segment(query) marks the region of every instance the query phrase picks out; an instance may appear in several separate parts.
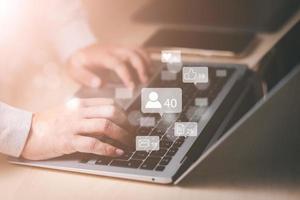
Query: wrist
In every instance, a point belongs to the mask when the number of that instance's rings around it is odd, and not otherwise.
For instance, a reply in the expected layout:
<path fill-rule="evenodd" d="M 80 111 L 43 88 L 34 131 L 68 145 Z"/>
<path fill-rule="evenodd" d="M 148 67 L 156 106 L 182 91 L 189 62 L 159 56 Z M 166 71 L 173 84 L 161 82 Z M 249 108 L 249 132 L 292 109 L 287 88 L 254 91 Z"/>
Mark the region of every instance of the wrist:
<path fill-rule="evenodd" d="M 28 132 L 27 137 L 25 142 L 24 147 L 21 154 L 22 157 L 26 158 L 27 156 L 26 157 L 28 150 L 28 148 L 31 148 L 29 147 L 31 142 L 30 143 L 34 130 L 34 126 L 36 123 L 36 113 L 32 113 L 30 128 Z"/>

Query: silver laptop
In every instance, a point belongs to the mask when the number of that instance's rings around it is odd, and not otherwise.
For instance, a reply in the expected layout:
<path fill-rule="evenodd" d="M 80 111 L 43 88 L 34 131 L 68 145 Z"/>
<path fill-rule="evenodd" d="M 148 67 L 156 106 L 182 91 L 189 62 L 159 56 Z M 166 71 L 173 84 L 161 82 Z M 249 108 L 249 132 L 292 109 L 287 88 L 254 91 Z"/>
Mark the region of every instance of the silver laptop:
<path fill-rule="evenodd" d="M 258 101 L 262 95 L 261 89 L 254 74 L 248 70 L 246 66 L 233 64 L 195 63 L 184 63 L 184 67 L 208 67 L 208 72 L 209 82 L 200 84 L 186 83 L 182 83 L 182 72 L 178 72 L 176 79 L 162 79 L 162 73 L 166 70 L 166 66 L 162 66 L 149 85 L 143 87 L 158 88 L 182 88 L 182 112 L 178 114 L 164 114 L 162 115 L 154 113 L 144 114 L 140 112 L 141 99 L 141 95 L 137 95 L 128 102 L 126 106 L 122 104 L 129 116 L 133 113 L 139 113 L 137 117 L 148 117 L 155 118 L 155 123 L 153 127 L 136 126 L 134 131 L 139 136 L 157 136 L 159 139 L 159 150 L 143 151 L 127 150 L 125 155 L 116 158 L 94 155 L 77 153 L 45 161 L 30 161 L 22 159 L 11 158 L 10 162 L 18 164 L 70 171 L 105 176 L 152 182 L 166 184 L 177 182 L 189 172 L 189 168 L 193 167 L 202 154 L 211 146 L 246 112 Z M 175 122 L 195 122 L 197 125 L 197 136 L 191 137 L 175 136 L 174 131 L 174 126 Z M 78 94 L 87 98 L 107 94 L 103 91 L 92 91 L 82 90 Z M 203 104 L 199 105 L 196 100 L 201 98 Z M 112 88 L 103 90 L 111 91 Z"/>

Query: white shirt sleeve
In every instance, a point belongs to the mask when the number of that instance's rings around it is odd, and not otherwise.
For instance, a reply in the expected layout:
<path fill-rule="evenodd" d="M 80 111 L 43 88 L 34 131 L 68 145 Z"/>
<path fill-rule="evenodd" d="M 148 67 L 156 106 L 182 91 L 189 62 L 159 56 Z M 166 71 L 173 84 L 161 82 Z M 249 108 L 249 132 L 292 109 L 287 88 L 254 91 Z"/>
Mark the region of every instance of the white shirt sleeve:
<path fill-rule="evenodd" d="M 26 143 L 28 135 L 30 130 L 32 118 L 32 113 L 14 108 L 10 106 L 0 102 L 0 153 L 16 157 L 20 156 Z"/>
<path fill-rule="evenodd" d="M 77 50 L 87 46 L 96 42 L 97 40 L 90 29 L 86 14 L 84 11 L 82 4 L 80 0 L 52 0 L 50 1 L 43 1 L 44 10 L 44 14 L 43 21 L 45 18 L 44 25 L 48 32 L 48 36 L 53 43 L 53 45 L 59 56 L 62 61 L 66 61 L 69 57 L 73 53 Z"/>

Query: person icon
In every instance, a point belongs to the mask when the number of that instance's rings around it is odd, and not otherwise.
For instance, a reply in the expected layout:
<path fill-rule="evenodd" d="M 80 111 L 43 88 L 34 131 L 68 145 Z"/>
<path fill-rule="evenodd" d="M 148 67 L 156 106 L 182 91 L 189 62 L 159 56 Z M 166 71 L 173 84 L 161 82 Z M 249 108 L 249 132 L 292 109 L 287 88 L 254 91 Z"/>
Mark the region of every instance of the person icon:
<path fill-rule="evenodd" d="M 157 92 L 151 91 L 153 92 L 150 92 L 148 96 L 149 100 L 149 102 L 148 100 L 145 106 L 145 108 L 150 109 L 158 109 L 162 108 L 162 106 L 160 102 L 158 100 L 158 96 Z"/>

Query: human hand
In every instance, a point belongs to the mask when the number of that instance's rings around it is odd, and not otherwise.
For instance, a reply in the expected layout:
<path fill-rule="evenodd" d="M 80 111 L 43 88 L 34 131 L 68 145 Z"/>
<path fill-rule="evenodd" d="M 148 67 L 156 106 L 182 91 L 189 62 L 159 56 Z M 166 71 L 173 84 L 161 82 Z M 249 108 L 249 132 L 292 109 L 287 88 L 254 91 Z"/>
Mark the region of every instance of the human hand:
<path fill-rule="evenodd" d="M 101 141 L 94 137 L 105 136 L 128 146 L 132 146 L 134 142 L 133 135 L 126 131 L 123 127 L 128 125 L 126 116 L 123 111 L 113 105 L 113 100 L 107 99 L 93 98 L 95 99 L 76 99 L 68 106 L 63 106 L 44 112 L 34 114 L 30 132 L 27 142 L 22 153 L 22 157 L 32 160 L 40 160 L 47 159 L 77 152 L 81 152 L 109 156 L 121 156 L 124 152 L 123 150 Z"/>
<path fill-rule="evenodd" d="M 94 73 L 97 69 L 108 69 L 113 71 L 117 74 L 127 87 L 133 88 L 139 84 L 137 83 L 145 83 L 149 80 L 151 63 L 150 59 L 146 52 L 138 48 L 126 48 L 118 46 L 102 46 L 95 44 L 79 50 L 72 55 L 69 60 L 67 65 L 69 73 L 75 80 L 84 85 L 90 87 L 99 87 L 102 83 L 101 78 Z"/>

